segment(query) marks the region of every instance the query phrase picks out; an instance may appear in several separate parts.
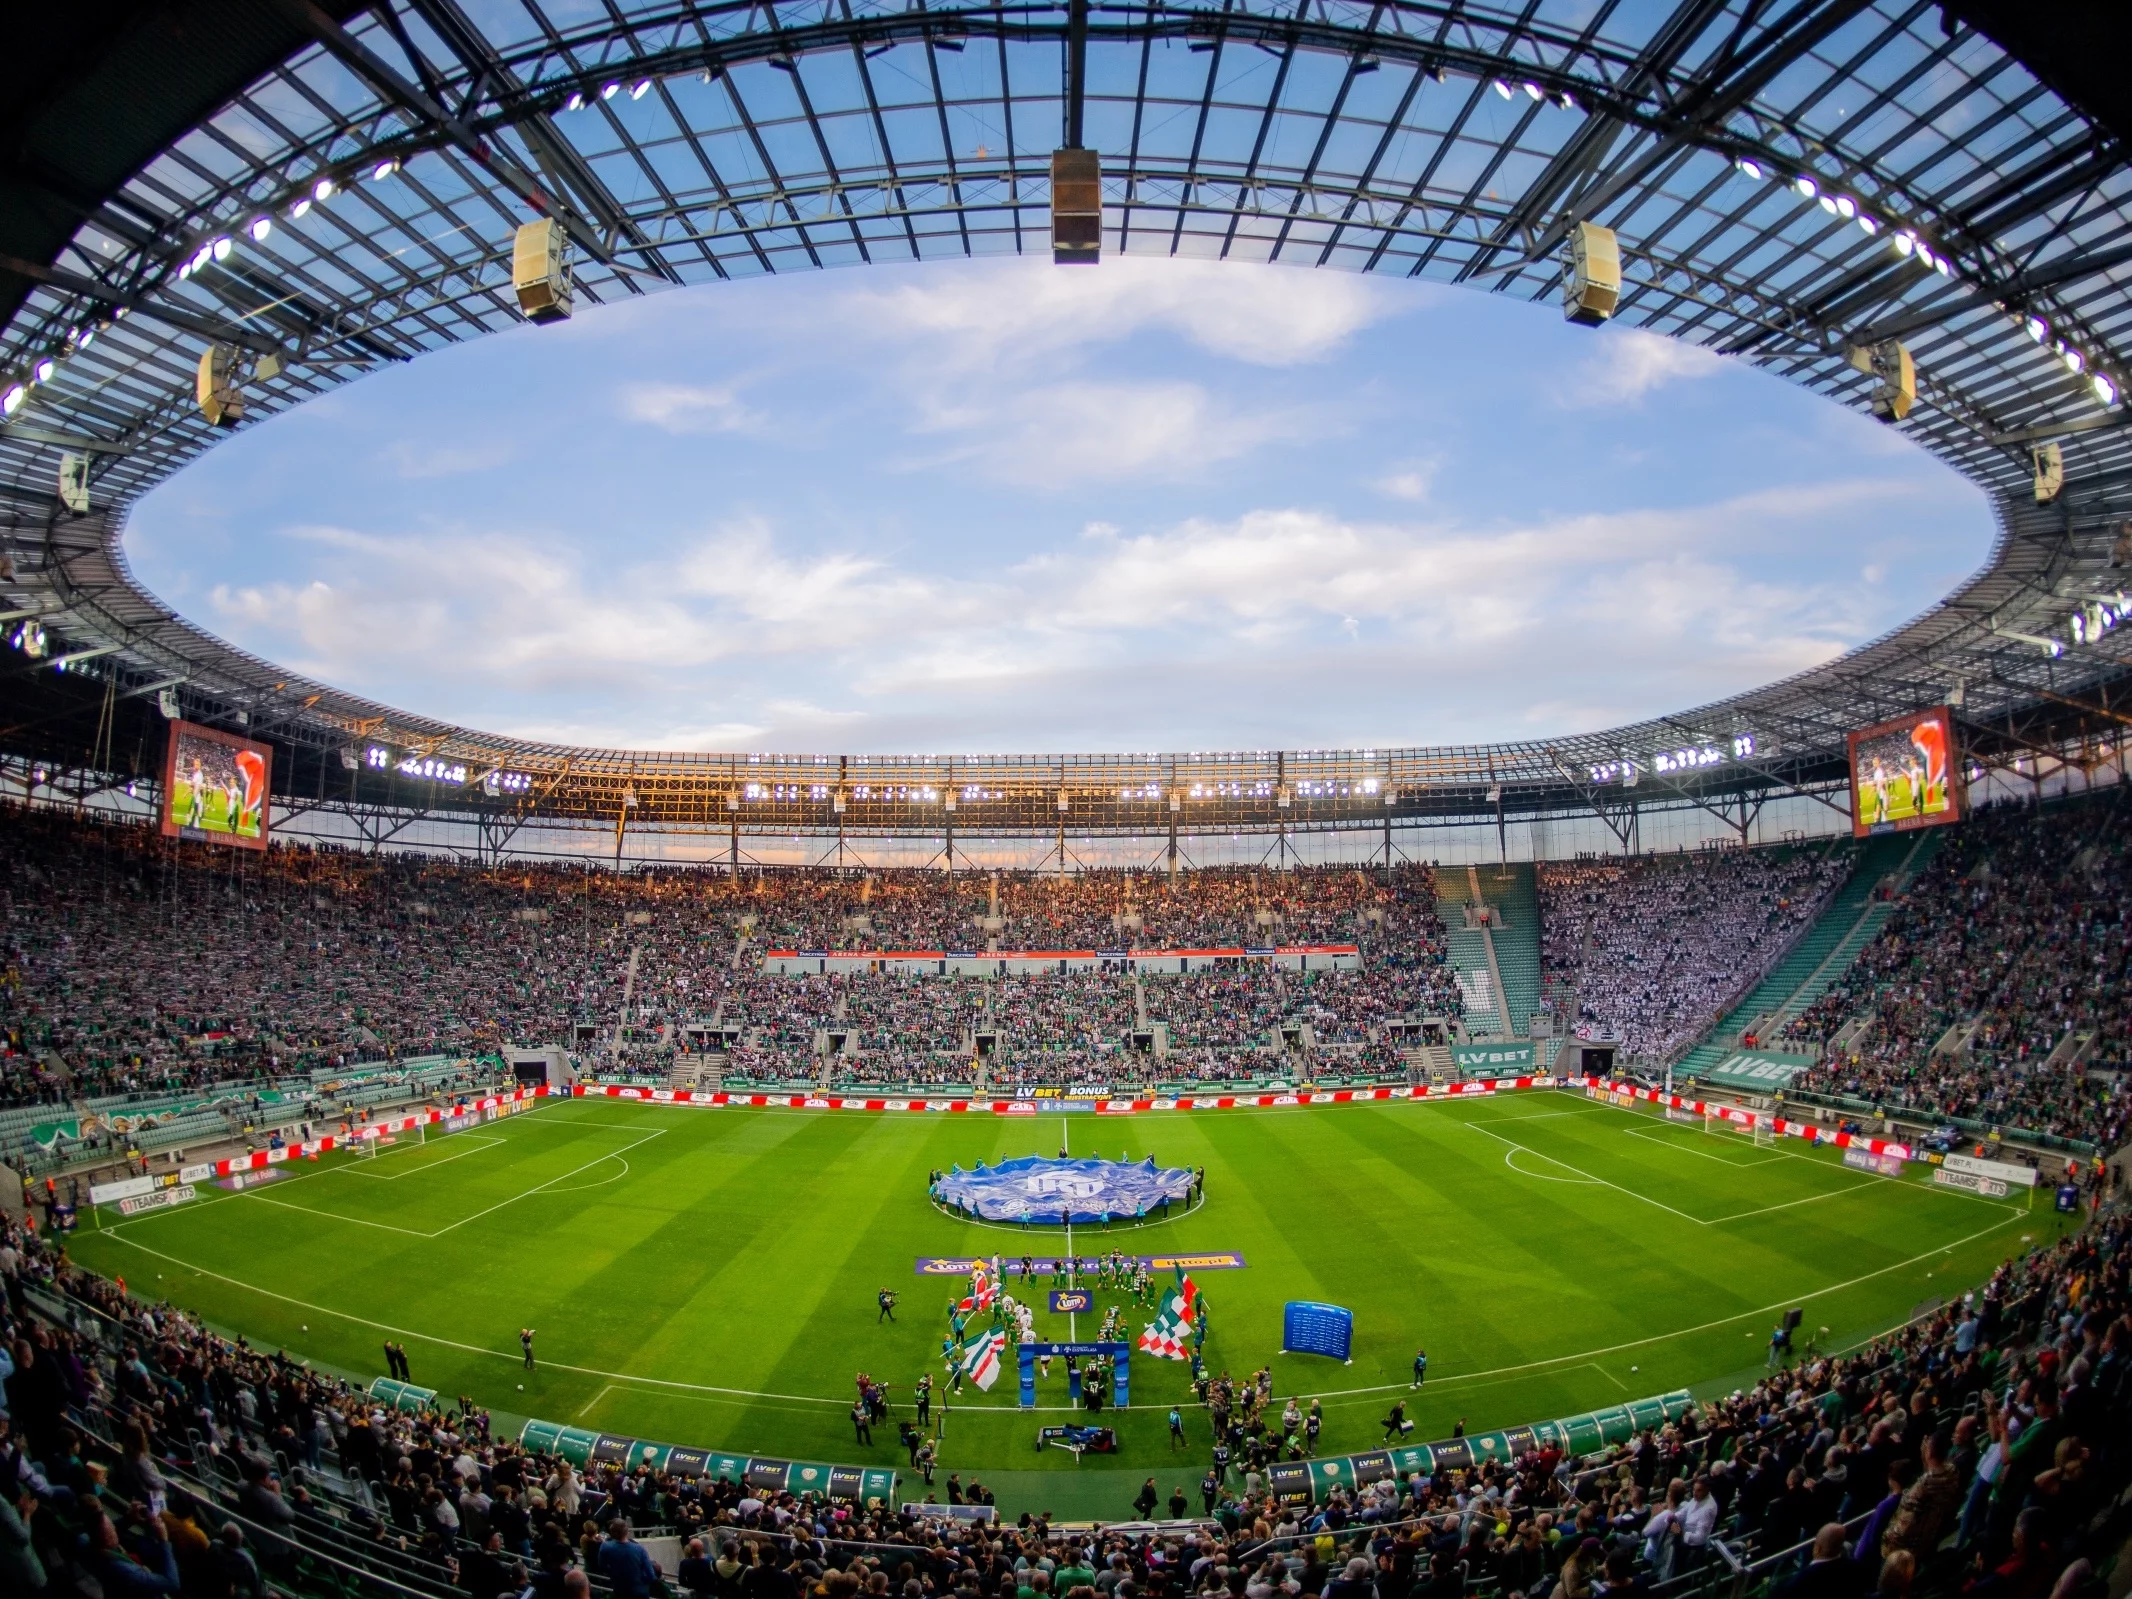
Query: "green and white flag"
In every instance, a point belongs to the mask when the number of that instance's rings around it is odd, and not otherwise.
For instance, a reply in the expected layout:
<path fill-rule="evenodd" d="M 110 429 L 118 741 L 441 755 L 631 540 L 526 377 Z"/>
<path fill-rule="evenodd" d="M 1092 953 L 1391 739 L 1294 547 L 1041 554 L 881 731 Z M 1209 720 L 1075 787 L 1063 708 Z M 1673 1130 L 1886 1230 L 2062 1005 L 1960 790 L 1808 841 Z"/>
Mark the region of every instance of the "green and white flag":
<path fill-rule="evenodd" d="M 1002 1356 L 1007 1343 L 1005 1331 L 995 1330 L 981 1337 L 971 1346 L 962 1363 L 962 1371 L 981 1390 L 989 1391 L 1001 1372 Z"/>
<path fill-rule="evenodd" d="M 1199 1318 L 1198 1289 L 1179 1266 L 1177 1284 L 1165 1291 L 1155 1321 L 1144 1329 L 1137 1341 L 1138 1347 L 1161 1358 L 1176 1360 L 1190 1359 L 1193 1337 Z"/>

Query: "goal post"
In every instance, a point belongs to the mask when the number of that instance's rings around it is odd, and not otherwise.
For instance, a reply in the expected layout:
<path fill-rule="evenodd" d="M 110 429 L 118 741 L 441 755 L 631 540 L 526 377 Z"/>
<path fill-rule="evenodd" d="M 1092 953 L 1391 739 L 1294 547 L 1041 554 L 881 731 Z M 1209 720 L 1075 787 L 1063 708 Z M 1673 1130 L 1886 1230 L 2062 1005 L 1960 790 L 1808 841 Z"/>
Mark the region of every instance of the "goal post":
<path fill-rule="evenodd" d="M 1777 1141 L 1777 1136 L 1774 1118 L 1757 1114 L 1754 1118 L 1753 1142 L 1759 1147 L 1774 1147 Z"/>

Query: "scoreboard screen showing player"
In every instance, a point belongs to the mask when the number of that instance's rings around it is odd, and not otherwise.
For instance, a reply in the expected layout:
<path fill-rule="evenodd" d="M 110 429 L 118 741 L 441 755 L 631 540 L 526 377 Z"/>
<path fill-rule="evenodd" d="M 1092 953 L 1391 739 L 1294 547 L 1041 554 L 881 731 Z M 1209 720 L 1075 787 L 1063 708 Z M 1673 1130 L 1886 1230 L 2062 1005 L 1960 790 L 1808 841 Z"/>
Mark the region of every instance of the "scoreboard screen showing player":
<path fill-rule="evenodd" d="M 171 722 L 163 785 L 161 830 L 166 835 L 264 850 L 267 844 L 272 748 L 236 735 L 182 721 Z"/>
<path fill-rule="evenodd" d="M 1953 715 L 1949 708 L 1937 707 L 1851 733 L 1848 740 L 1854 835 L 1861 837 L 1959 822 L 1963 813 L 1963 794 L 1954 739 Z"/>

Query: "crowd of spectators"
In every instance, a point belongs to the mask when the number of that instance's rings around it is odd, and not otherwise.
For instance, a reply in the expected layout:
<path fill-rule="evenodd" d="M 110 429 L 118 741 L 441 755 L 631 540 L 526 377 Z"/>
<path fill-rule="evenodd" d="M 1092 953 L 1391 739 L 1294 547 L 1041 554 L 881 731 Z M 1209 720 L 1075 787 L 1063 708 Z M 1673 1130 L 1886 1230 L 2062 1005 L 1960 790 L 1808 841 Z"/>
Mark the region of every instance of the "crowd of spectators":
<path fill-rule="evenodd" d="M 1416 1010 L 1456 1012 L 1427 868 L 1081 874 L 673 870 L 630 872 L 528 864 L 480 866 L 420 855 L 278 845 L 262 854 L 166 840 L 151 829 L 36 810 L 14 810 L 0 842 L 0 1104 L 62 1103 L 290 1078 L 366 1060 L 490 1052 L 512 1043 L 620 1048 L 622 1068 L 661 1076 L 688 1045 L 690 1024 L 719 1024 L 735 1041 L 726 1069 L 743 1082 L 813 1075 L 819 1034 L 833 1027 L 852 1035 L 852 1073 L 867 1080 L 968 1081 L 974 1032 L 996 1032 L 1019 1077 L 1047 1066 L 1091 1075 L 1145 1014 L 1185 1046 L 1253 1051 L 1280 1046 L 1283 1022 L 1307 1022 L 1326 1042 L 1362 1043 L 1378 1021 Z M 1064 974 L 1010 982 L 924 981 L 876 973 L 802 981 L 761 971 L 765 948 L 1212 947 L 1334 941 L 1359 945 L 1366 970 L 1333 978 L 1222 971 L 1135 983 L 1119 974 Z"/>
<path fill-rule="evenodd" d="M 1745 987 L 1760 977 L 1822 909 L 1848 873 L 1848 858 L 1823 846 L 1778 847 L 1540 863 L 1537 874 L 1542 926 L 1543 984 L 1554 994 L 1575 996 L 1578 1035 L 1618 1040 L 1631 1061 L 1667 1062 L 1705 1033 Z"/>
<path fill-rule="evenodd" d="M 2006 1262 L 1987 1283 L 1849 1355 L 1787 1354 L 1761 1380 L 1595 1458 L 1568 1459 L 1556 1448 L 1342 1488 L 1303 1504 L 1278 1497 L 1264 1463 L 1297 1449 L 1296 1406 L 1230 1408 L 1220 1381 L 1184 1428 L 1194 1442 L 1162 1524 L 1066 1529 L 1032 1510 L 1011 1521 L 964 1523 L 620 1465 L 574 1467 L 496 1437 L 473 1399 L 415 1416 L 382 1407 L 347 1385 L 213 1334 L 188 1315 L 69 1266 L 36 1232 L 0 1224 L 0 1348 L 6 1355 L 0 1482 L 0 1579 L 10 1595 L 173 1593 L 205 1599 L 349 1587 L 349 1573 L 428 1594 L 645 1597 L 659 1589 L 712 1599 L 849 1599 L 891 1593 L 914 1599 L 1465 1599 L 1633 1599 L 1728 1560 L 1750 1563 L 1728 1590 L 1791 1599 L 2101 1599 L 2108 1562 L 2131 1529 L 2123 1491 L 2132 1472 L 2132 1319 L 2127 1222 L 2113 1207 L 2068 1237 Z M 909 1480 L 909 1498 L 985 1505 L 993 1496 L 956 1472 L 943 1485 Z M 673 1572 L 656 1571 L 636 1533 L 675 1532 L 687 1551 Z M 1152 1477 L 1133 1508 L 1144 1519 L 1165 1505 Z M 933 1461 L 948 1444 L 919 1434 Z"/>
<path fill-rule="evenodd" d="M 2043 807 L 2011 806 L 1981 811 L 1948 835 L 1892 917 L 1842 980 L 1784 1030 L 1793 1047 L 1824 1046 L 1842 1032 L 1846 1041 L 1793 1085 L 1909 1112 L 2086 1140 L 2113 1151 L 2132 1133 L 2132 922 L 2132 816 L 2120 788 Z M 2070 1059 L 2048 1065 L 2057 1046 L 2083 1032 L 2094 1035 L 2084 1048 L 2069 1044 Z"/>

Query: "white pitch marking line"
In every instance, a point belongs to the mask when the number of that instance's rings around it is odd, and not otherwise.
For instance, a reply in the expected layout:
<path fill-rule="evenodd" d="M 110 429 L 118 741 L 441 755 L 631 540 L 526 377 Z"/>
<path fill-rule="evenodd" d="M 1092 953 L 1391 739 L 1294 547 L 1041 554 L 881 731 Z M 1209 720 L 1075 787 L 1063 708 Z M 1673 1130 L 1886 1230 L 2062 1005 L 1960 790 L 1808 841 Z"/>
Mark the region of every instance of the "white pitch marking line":
<path fill-rule="evenodd" d="M 342 1222 L 395 1232 L 407 1236 L 426 1239 L 433 1238 L 435 1233 L 406 1228 L 361 1217 L 351 1216 L 307 1206 L 300 1206 L 259 1193 L 250 1193 L 249 1197 L 258 1201 L 327 1221 Z"/>
<path fill-rule="evenodd" d="M 438 1237 L 503 1208 L 540 1193 L 567 1179 L 604 1161 L 626 1153 L 664 1134 L 669 1129 L 659 1128 L 648 1133 L 621 1149 L 596 1158 L 523 1192 L 453 1222 L 427 1236 Z"/>
<path fill-rule="evenodd" d="M 619 1162 L 619 1170 L 609 1177 L 597 1181 L 552 1190 L 558 1193 L 570 1193 L 588 1191 L 592 1188 L 611 1184 L 628 1176 L 632 1170 L 626 1158 L 618 1154 L 604 1157 Z"/>
<path fill-rule="evenodd" d="M 616 1385 L 611 1382 L 603 1386 L 577 1413 L 576 1419 L 582 1419 L 590 1413 L 599 1403 Z"/>
<path fill-rule="evenodd" d="M 1583 1365 L 1598 1372 L 1625 1392 L 1628 1391 L 1628 1386 L 1612 1373 L 1595 1361 L 1587 1361 Z"/>
<path fill-rule="evenodd" d="M 1514 1150 L 1524 1150 L 1572 1172 L 1594 1184 L 1610 1188 L 1697 1225 L 1710 1225 L 1707 1221 L 1639 1193 L 1632 1189 L 1592 1175 L 1567 1163 L 1489 1131 L 1478 1124 L 1469 1122 L 1464 1125 L 1507 1144 Z M 1537 1174 L 1521 1173 L 1529 1176 Z"/>
<path fill-rule="evenodd" d="M 1515 1165 L 1515 1157 L 1519 1152 L 1531 1153 L 1535 1152 L 1524 1150 L 1522 1146 L 1514 1146 L 1506 1151 L 1504 1158 L 1506 1167 L 1513 1172 L 1539 1180 L 1553 1181 L 1573 1185 L 1594 1185 L 1598 1180 L 1582 1175 L 1567 1177 L 1554 1176 L 1544 1173 L 1533 1173 Z M 1544 1160 L 1552 1161 L 1552 1157 L 1540 1156 Z"/>
<path fill-rule="evenodd" d="M 373 1159 L 364 1166 L 344 1165 L 333 1168 L 349 1174 L 382 1181 L 397 1181 L 413 1175 L 418 1175 L 485 1149 L 506 1145 L 507 1139 L 492 1137 L 462 1132 L 455 1141 L 473 1140 L 468 1146 L 441 1158 L 387 1173 L 377 1173 L 364 1168 L 377 1162 Z M 397 1155 L 413 1151 L 395 1151 Z"/>
<path fill-rule="evenodd" d="M 422 1231 L 312 1207 L 293 1205 L 256 1190 L 245 1190 L 231 1197 L 247 1197 L 329 1221 L 344 1222 L 426 1239 L 435 1239 L 507 1206 L 544 1191 L 565 1180 L 607 1160 L 615 1159 L 665 1133 L 668 1129 L 660 1128 L 646 1133 L 621 1149 L 595 1158 L 531 1188 L 433 1231 Z M 602 1184 L 583 1185 L 588 1188 Z"/>
<path fill-rule="evenodd" d="M 1742 1161 L 1708 1151 L 1694 1148 L 1679 1140 L 1655 1136 L 1636 1128 L 1622 1128 L 1625 1134 L 1653 1144 L 1739 1169 L 1750 1169 L 1771 1163 L 1785 1153 L 1765 1154 L 1760 1159 Z"/>
<path fill-rule="evenodd" d="M 1874 1185 L 1870 1179 L 1864 1182 L 1791 1201 L 1711 1219 L 1711 1226 L 1782 1210 L 1805 1204 L 1856 1193 Z"/>

